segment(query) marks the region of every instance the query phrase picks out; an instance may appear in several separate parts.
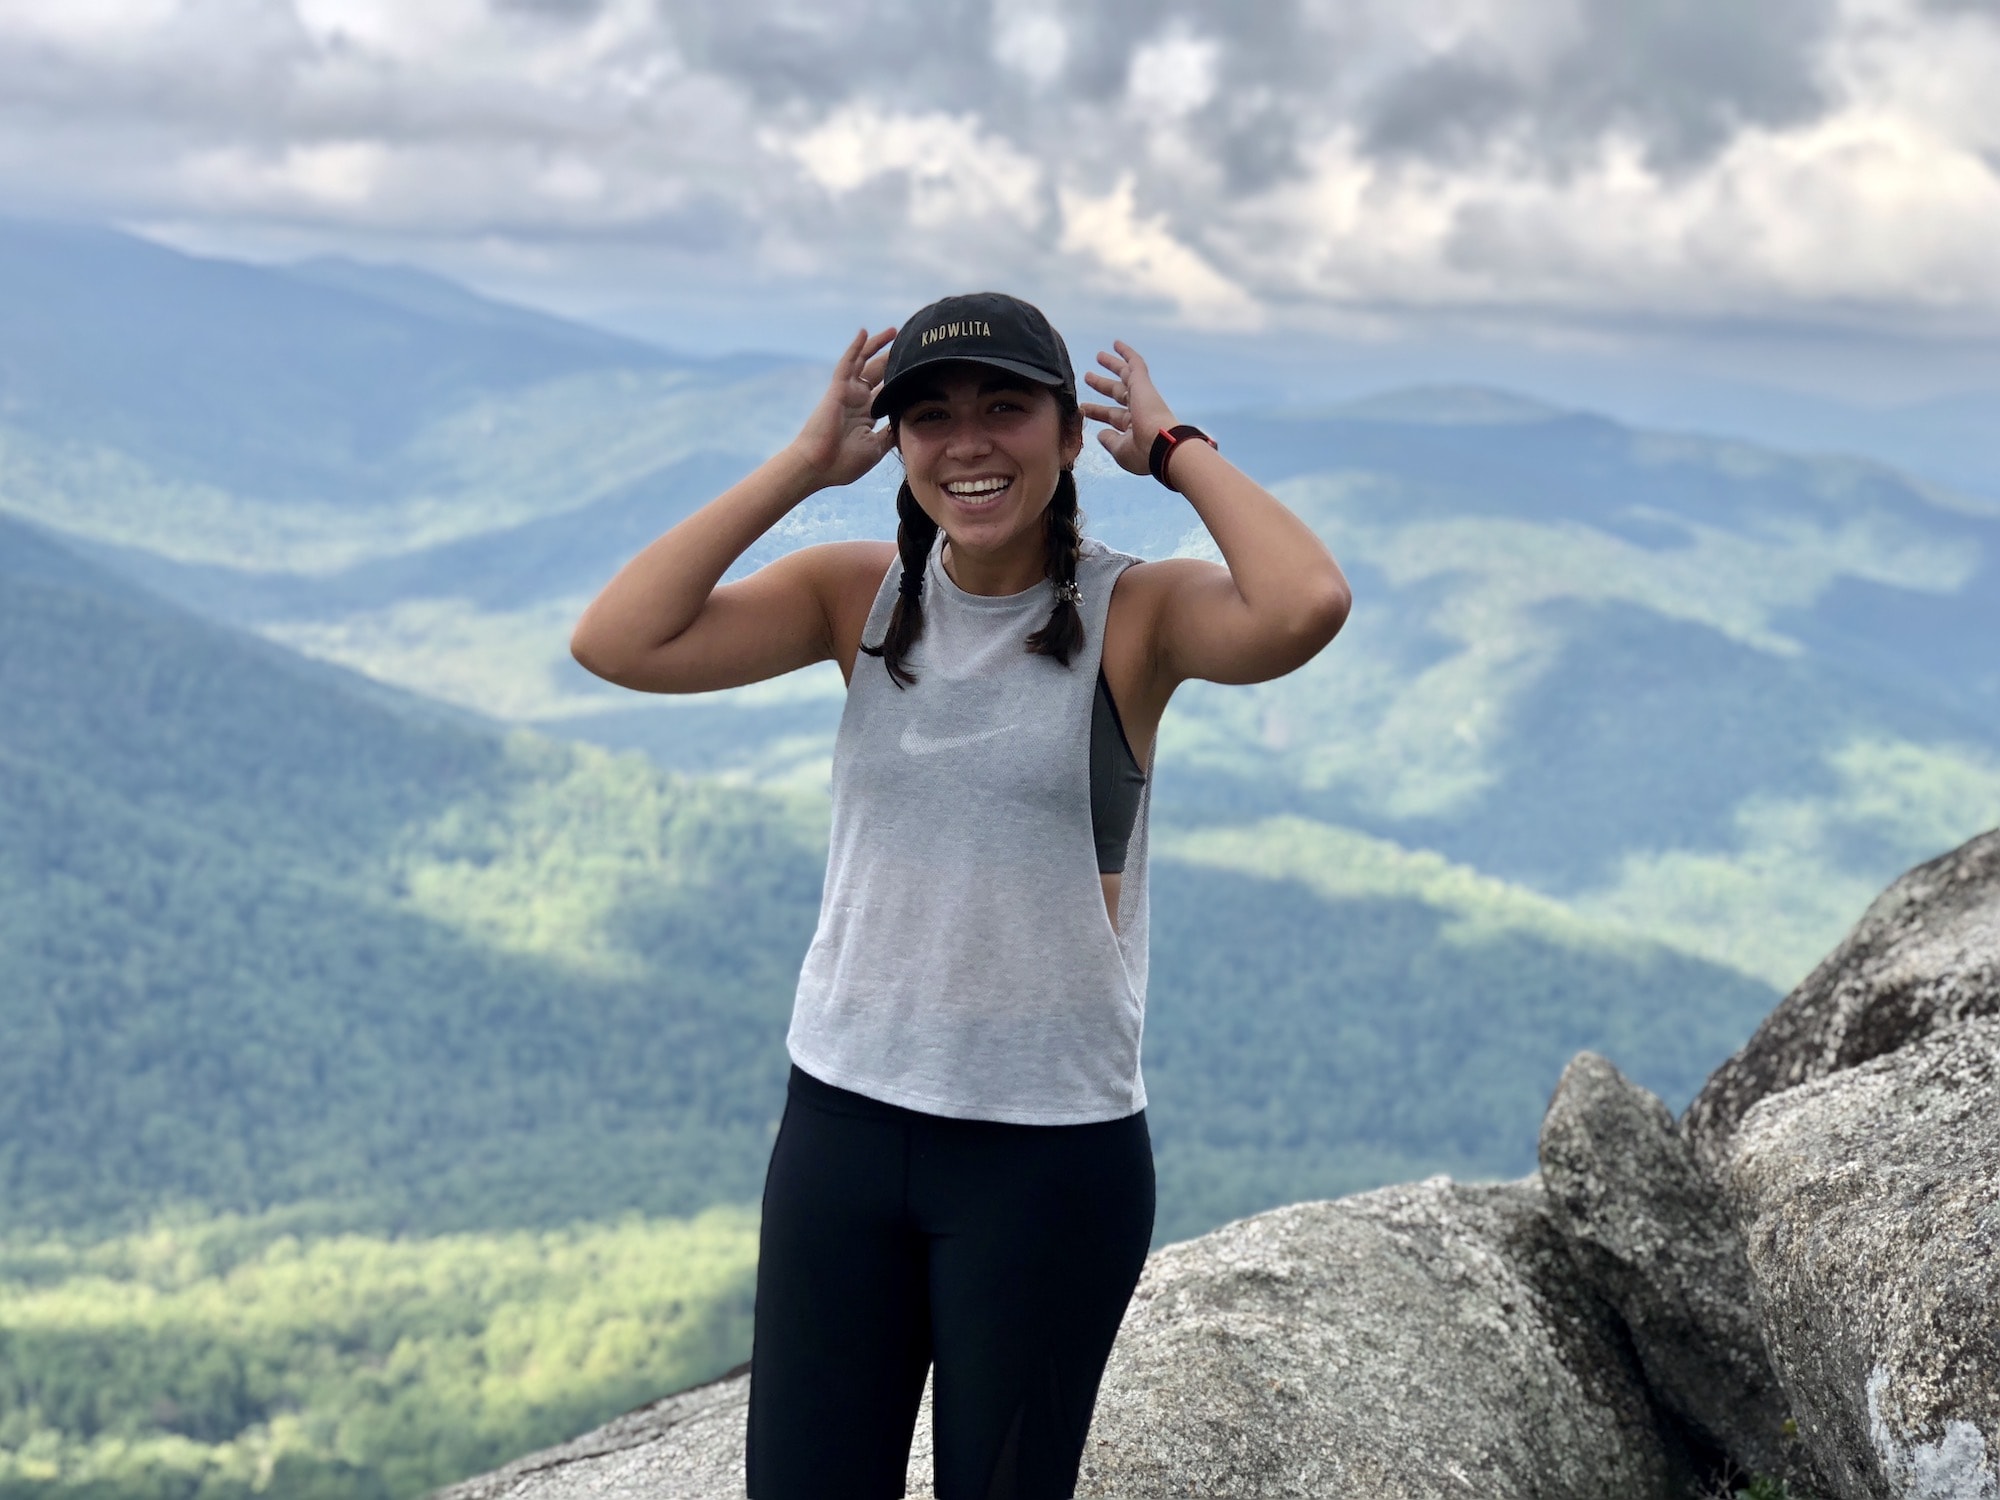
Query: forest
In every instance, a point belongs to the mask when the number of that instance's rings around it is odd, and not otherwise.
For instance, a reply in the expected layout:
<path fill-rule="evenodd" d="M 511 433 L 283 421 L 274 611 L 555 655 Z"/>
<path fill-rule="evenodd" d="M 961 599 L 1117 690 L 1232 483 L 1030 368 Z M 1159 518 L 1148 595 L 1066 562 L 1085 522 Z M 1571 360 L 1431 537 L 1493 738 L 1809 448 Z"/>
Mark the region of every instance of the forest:
<path fill-rule="evenodd" d="M 782 1101 L 784 1019 L 817 904 L 824 814 L 809 800 L 662 771 L 643 758 L 482 727 L 111 586 L 91 569 L 44 556 L 31 577 L 24 543 L 0 606 L 0 874 L 8 1049 L 0 1055 L 0 1442 L 9 1494 L 44 1496 L 414 1495 L 724 1369 L 746 1356 L 756 1197 Z M 1298 819 L 1286 826 L 1166 835 L 1155 858 L 1155 973 L 1147 1061 L 1161 1188 L 1160 1243 L 1272 1204 L 1426 1174 L 1509 1175 L 1528 1170 L 1545 1091 L 1579 1045 L 1625 1057 L 1660 1089 L 1683 1096 L 1772 997 L 1761 981 L 1574 916 L 1533 893 L 1367 836 Z"/>
<path fill-rule="evenodd" d="M 778 359 L 687 360 L 390 268 L 204 262 L 120 235 L 0 227 L 10 292 L 0 333 L 0 1274 L 0 1496 L 24 1500 L 407 1499 L 729 1368 L 747 1355 L 761 1174 L 784 1107 L 785 1019 L 819 900 L 839 677 L 830 667 L 734 693 L 649 702 L 584 679 L 563 648 L 569 621 L 619 561 L 782 440 L 825 375 Z M 1548 1091 L 1575 1050 L 1594 1049 L 1677 1108 L 1898 871 L 2000 820 L 2000 513 L 1869 462 L 1640 429 L 1501 392 L 1422 388 L 1330 408 L 1217 413 L 1224 447 L 1328 538 L 1356 585 L 1356 613 L 1336 645 L 1297 674 L 1254 687 L 1189 684 L 1167 713 L 1154 766 L 1151 979 L 1144 1048 L 1163 1244 L 1274 1205 L 1446 1172 L 1467 1180 L 1527 1173 Z M 1216 554 L 1175 497 L 1088 465 L 1080 478 L 1092 533 L 1143 556 Z M 739 566 L 818 540 L 886 534 L 889 489 L 874 480 L 799 508 Z"/>

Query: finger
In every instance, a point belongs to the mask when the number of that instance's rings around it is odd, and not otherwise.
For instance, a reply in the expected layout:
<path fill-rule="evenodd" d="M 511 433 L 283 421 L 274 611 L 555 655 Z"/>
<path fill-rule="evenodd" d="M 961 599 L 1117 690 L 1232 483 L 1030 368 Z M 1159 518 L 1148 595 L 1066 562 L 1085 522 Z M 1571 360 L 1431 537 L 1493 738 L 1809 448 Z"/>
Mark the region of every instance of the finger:
<path fill-rule="evenodd" d="M 890 356 L 887 351 L 879 351 L 866 361 L 860 372 L 862 379 L 872 385 L 880 383 L 886 370 Z"/>
<path fill-rule="evenodd" d="M 1108 424 L 1112 423 L 1118 414 L 1118 410 L 1098 403 L 1079 403 L 1079 410 L 1083 416 L 1093 421 Z"/>
<path fill-rule="evenodd" d="M 1122 374 L 1125 361 L 1117 355 L 1103 351 L 1099 351 L 1096 357 L 1099 363 L 1116 374 Z"/>
<path fill-rule="evenodd" d="M 1088 371 L 1085 376 L 1086 383 L 1101 394 L 1109 396 L 1114 395 L 1118 384 L 1112 378 L 1094 371 Z"/>
<path fill-rule="evenodd" d="M 872 357 L 894 340 L 898 331 L 896 327 L 890 326 L 868 338 L 864 347 L 864 357 Z"/>
<path fill-rule="evenodd" d="M 1136 350 L 1121 340 L 1114 340 L 1114 348 L 1129 363 L 1136 363 L 1143 366 L 1144 362 L 1143 358 Z"/>

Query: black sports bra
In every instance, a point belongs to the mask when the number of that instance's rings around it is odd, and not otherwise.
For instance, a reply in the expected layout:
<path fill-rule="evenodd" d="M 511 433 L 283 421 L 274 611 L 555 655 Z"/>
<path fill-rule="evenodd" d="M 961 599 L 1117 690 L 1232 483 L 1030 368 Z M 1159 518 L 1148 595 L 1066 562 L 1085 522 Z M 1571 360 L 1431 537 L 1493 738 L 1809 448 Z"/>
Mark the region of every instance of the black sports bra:
<path fill-rule="evenodd" d="M 1122 873 L 1125 867 L 1128 843 L 1147 778 L 1127 738 L 1104 673 L 1099 669 L 1090 740 L 1090 781 L 1092 824 L 1100 873 Z"/>

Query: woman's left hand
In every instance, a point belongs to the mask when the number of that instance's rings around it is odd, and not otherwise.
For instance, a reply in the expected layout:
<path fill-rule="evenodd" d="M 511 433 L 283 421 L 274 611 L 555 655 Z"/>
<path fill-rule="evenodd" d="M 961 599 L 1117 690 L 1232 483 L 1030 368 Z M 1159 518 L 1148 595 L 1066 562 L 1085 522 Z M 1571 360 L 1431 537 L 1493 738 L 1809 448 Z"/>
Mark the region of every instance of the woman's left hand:
<path fill-rule="evenodd" d="M 1135 474 L 1148 474 L 1151 447 L 1159 431 L 1176 425 L 1176 418 L 1155 387 L 1143 357 L 1122 341 L 1114 341 L 1114 354 L 1100 351 L 1096 358 L 1109 374 L 1089 370 L 1084 377 L 1092 389 L 1118 404 L 1080 403 L 1081 414 L 1106 426 L 1097 437 L 1120 467 Z"/>

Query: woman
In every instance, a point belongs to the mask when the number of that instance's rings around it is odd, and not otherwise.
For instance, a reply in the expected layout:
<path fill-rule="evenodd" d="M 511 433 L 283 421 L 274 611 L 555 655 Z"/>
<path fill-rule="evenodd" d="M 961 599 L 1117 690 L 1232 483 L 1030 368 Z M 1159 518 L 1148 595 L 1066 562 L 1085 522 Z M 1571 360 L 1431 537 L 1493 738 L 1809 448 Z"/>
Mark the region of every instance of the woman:
<path fill-rule="evenodd" d="M 1138 1054 L 1146 973 L 1145 834 L 1150 752 L 1166 701 L 1184 679 L 1256 683 L 1298 668 L 1333 638 L 1350 608 L 1347 581 L 1317 536 L 1192 428 L 1178 426 L 1137 352 L 1120 342 L 1085 379 L 1107 402 L 1079 404 L 1067 350 L 1038 309 L 1007 296 L 976 293 L 931 304 L 898 330 L 857 334 L 794 443 L 634 558 L 591 605 L 575 629 L 574 655 L 595 674 L 641 691 L 692 692 L 736 686 L 833 658 L 849 683 L 834 759 L 832 840 L 819 928 L 803 965 L 788 1042 L 794 1066 L 763 1199 L 746 1467 L 752 1500 L 900 1497 L 924 1375 L 933 1368 L 936 1491 L 941 1500 L 1071 1495 L 1099 1380 L 1151 1238 L 1155 1194 Z M 1073 471 L 1087 416 L 1121 467 L 1156 476 L 1190 502 L 1226 559 L 1139 561 L 1081 536 Z M 894 447 L 902 462 L 898 540 L 808 546 L 719 589 L 722 573 L 788 511 L 820 488 L 857 480 Z"/>

